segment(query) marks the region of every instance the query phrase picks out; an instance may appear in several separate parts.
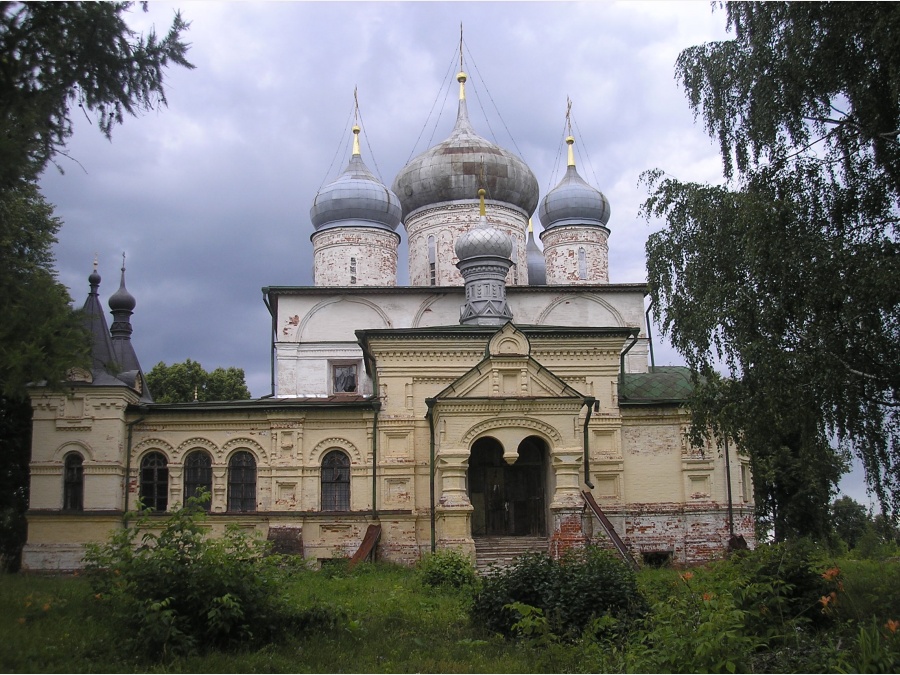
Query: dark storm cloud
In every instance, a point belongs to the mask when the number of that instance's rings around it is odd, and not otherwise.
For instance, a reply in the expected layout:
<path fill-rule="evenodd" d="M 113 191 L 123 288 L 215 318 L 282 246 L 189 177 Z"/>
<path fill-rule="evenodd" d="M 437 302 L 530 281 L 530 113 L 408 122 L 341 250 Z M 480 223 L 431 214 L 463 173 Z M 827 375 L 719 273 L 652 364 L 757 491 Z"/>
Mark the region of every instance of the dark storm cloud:
<path fill-rule="evenodd" d="M 347 166 L 354 86 L 359 88 L 364 160 L 388 185 L 410 157 L 446 137 L 455 116 L 459 23 L 464 24 L 470 112 L 478 133 L 522 154 L 537 177 L 543 196 L 562 176 L 565 100 L 572 97 L 580 173 L 605 193 L 612 204 L 610 267 L 614 283 L 645 280 L 643 245 L 652 228 L 636 216 L 645 193 L 637 184 L 640 172 L 657 166 L 687 180 L 718 180 L 721 168 L 713 146 L 694 122 L 673 77 L 673 62 L 681 48 L 723 36 L 724 14 L 712 14 L 707 3 L 184 3 L 177 5 L 192 25 L 188 34 L 195 71 L 169 71 L 168 107 L 127 120 L 108 143 L 86 119 L 79 119 L 68 153 L 81 164 L 60 158 L 65 175 L 49 169 L 41 185 L 65 223 L 56 249 L 59 273 L 78 305 L 83 302 L 94 253 L 99 254 L 104 299 L 117 288 L 122 251 L 127 252 L 127 287 L 137 299 L 134 340 L 144 367 L 192 358 L 209 368 L 234 365 L 245 369 L 254 396 L 269 393 L 269 321 L 259 288 L 269 285 L 311 285 L 310 206 L 317 190 Z M 176 5 L 151 3 L 149 13 L 133 12 L 130 23 L 137 29 L 165 28 Z M 663 361 L 675 357 L 658 347 Z"/>

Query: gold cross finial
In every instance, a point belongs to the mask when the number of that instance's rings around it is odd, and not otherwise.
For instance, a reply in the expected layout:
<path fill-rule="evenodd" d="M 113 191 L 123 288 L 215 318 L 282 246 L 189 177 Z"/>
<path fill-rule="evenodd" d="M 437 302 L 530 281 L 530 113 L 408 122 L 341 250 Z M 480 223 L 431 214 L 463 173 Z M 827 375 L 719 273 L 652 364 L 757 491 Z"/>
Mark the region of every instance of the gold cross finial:
<path fill-rule="evenodd" d="M 359 121 L 358 87 L 354 86 L 354 118 L 355 122 L 352 128 L 352 132 L 354 136 L 352 154 L 357 155 L 361 154 L 359 139 L 360 127 L 358 123 Z"/>

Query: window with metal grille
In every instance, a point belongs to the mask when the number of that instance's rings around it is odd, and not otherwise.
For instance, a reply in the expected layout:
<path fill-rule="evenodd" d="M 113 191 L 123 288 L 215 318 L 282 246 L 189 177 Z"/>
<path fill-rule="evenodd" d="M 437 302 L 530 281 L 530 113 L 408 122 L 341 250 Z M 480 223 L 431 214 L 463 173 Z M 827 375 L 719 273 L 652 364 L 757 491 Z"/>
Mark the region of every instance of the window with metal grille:
<path fill-rule="evenodd" d="M 325 455 L 322 462 L 321 483 L 322 511 L 350 511 L 350 460 L 346 454 L 338 450 L 332 450 Z"/>
<path fill-rule="evenodd" d="M 186 457 L 184 463 L 184 504 L 189 498 L 199 496 L 202 491 L 212 493 L 212 476 L 211 459 L 208 453 L 198 450 L 189 453 Z M 203 504 L 203 508 L 208 511 L 211 504 L 211 496 Z"/>
<path fill-rule="evenodd" d="M 357 261 L 356 257 L 350 257 L 350 284 L 354 286 L 357 282 Z"/>
<path fill-rule="evenodd" d="M 228 481 L 228 512 L 251 512 L 256 511 L 256 463 L 252 453 L 245 451 L 239 451 L 232 456 L 229 462 Z"/>
<path fill-rule="evenodd" d="M 168 469 L 166 457 L 158 452 L 151 452 L 142 459 L 140 467 L 140 498 L 144 506 L 155 511 L 166 511 L 168 504 Z"/>
<path fill-rule="evenodd" d="M 83 510 L 83 496 L 84 492 L 83 471 L 83 459 L 81 455 L 77 453 L 70 453 L 65 457 L 64 466 L 64 480 L 63 509 L 70 511 L 79 511 Z"/>

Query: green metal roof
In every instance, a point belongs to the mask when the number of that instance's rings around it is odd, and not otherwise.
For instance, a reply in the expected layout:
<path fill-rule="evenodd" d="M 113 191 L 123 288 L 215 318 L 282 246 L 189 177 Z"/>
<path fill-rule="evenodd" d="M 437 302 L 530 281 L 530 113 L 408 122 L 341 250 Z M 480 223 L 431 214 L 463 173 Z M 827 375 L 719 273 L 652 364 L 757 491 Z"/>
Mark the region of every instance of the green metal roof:
<path fill-rule="evenodd" d="M 683 366 L 661 366 L 653 368 L 652 372 L 642 373 L 624 373 L 619 385 L 619 400 L 621 405 L 648 405 L 652 404 L 673 405 L 682 403 L 688 399 L 693 391 L 693 386 L 690 369 Z"/>

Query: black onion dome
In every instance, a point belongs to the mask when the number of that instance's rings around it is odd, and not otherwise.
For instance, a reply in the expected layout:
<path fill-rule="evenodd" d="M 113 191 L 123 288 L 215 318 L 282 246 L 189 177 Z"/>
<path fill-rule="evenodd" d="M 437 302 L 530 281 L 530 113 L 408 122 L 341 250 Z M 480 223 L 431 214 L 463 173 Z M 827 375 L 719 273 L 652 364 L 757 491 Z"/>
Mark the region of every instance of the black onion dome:
<path fill-rule="evenodd" d="M 323 188 L 316 196 L 310 211 L 310 218 L 316 231 L 331 227 L 340 226 L 373 227 L 395 231 L 400 222 L 401 212 L 400 203 L 396 195 L 383 184 L 371 173 L 357 152 L 352 156 L 346 170 L 333 182 Z"/>
<path fill-rule="evenodd" d="M 455 127 L 447 139 L 414 158 L 400 171 L 391 187 L 401 200 L 404 218 L 417 209 L 439 203 L 470 199 L 478 188 L 485 188 L 490 201 L 512 204 L 531 216 L 538 204 L 539 190 L 536 178 L 524 161 L 510 152 L 488 141 L 477 134 L 469 121 L 465 99 L 460 99 Z"/>
<path fill-rule="evenodd" d="M 123 266 L 119 289 L 109 297 L 108 304 L 111 311 L 133 311 L 136 305 L 136 300 L 127 290 L 125 286 L 125 270 Z"/>
<path fill-rule="evenodd" d="M 574 140 L 570 137 L 566 140 L 570 147 L 570 161 L 565 175 L 558 185 L 545 196 L 539 207 L 539 218 L 545 230 L 556 226 L 569 225 L 596 225 L 606 227 L 611 214 L 609 202 L 602 192 L 591 186 L 580 177 L 572 160 L 571 147 Z"/>
<path fill-rule="evenodd" d="M 509 236 L 489 225 L 485 216 L 481 216 L 479 224 L 463 234 L 457 239 L 455 250 L 459 261 L 480 256 L 497 256 L 509 259 L 512 253 L 512 242 Z"/>

